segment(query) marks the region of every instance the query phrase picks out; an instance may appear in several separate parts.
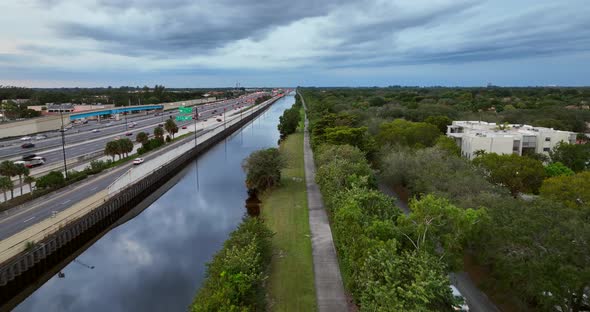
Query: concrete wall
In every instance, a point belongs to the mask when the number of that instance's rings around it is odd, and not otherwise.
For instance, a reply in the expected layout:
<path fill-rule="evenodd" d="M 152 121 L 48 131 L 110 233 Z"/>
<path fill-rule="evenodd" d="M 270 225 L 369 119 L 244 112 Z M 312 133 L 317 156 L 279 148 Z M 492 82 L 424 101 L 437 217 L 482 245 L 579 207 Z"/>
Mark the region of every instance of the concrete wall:
<path fill-rule="evenodd" d="M 29 287 L 23 279 L 30 278 L 52 268 L 47 265 L 58 262 L 63 258 L 67 257 L 69 253 L 64 254 L 63 248 L 70 246 L 74 243 L 83 244 L 95 237 L 88 234 L 91 229 L 95 232 L 100 228 L 107 228 L 132 209 L 135 205 L 182 169 L 184 165 L 237 130 L 263 112 L 279 97 L 271 100 L 269 104 L 249 112 L 250 113 L 226 128 L 216 133 L 207 140 L 190 149 L 172 161 L 170 161 L 135 183 L 119 189 L 117 193 L 105 200 L 103 204 L 93 209 L 85 215 L 66 225 L 37 243 L 35 247 L 22 252 L 0 265 L 0 305 L 10 299 L 18 289 Z M 52 260 L 52 256 L 57 258 Z"/>
<path fill-rule="evenodd" d="M 20 137 L 29 134 L 39 133 L 40 132 L 55 131 L 59 130 L 62 124 L 59 114 L 55 116 L 51 116 L 41 117 L 19 121 L 4 123 L 0 123 L 0 138 Z M 70 113 L 63 113 L 64 125 L 68 125 L 70 123 L 69 118 Z"/>

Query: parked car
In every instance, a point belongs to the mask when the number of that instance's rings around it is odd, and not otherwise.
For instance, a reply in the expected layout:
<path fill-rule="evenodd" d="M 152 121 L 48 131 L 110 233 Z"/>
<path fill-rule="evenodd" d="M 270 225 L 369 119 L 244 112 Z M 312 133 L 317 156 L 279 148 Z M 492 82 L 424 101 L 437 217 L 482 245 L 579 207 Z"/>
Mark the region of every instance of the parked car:
<path fill-rule="evenodd" d="M 27 143 L 25 143 L 21 145 L 21 148 L 31 148 L 35 146 L 33 143 L 29 142 Z"/>
<path fill-rule="evenodd" d="M 93 129 L 92 132 L 95 133 L 96 133 L 100 132 L 100 129 Z"/>
<path fill-rule="evenodd" d="M 31 137 L 30 136 L 27 136 L 23 137 L 19 140 L 23 141 L 27 141 L 31 140 Z"/>
<path fill-rule="evenodd" d="M 128 132 L 124 135 L 128 136 L 132 136 L 133 133 L 132 132 Z"/>
<path fill-rule="evenodd" d="M 45 139 L 48 137 L 45 135 L 36 135 L 35 138 L 36 140 L 40 140 Z"/>
<path fill-rule="evenodd" d="M 183 128 L 181 129 L 187 129 L 187 126 L 185 125 L 181 127 Z"/>
<path fill-rule="evenodd" d="M 137 158 L 133 160 L 133 165 L 138 165 L 144 162 L 143 158 Z"/>
<path fill-rule="evenodd" d="M 470 311 L 469 307 L 465 298 L 461 293 L 454 285 L 450 285 L 451 291 L 456 303 L 453 306 L 453 310 L 456 311 Z"/>

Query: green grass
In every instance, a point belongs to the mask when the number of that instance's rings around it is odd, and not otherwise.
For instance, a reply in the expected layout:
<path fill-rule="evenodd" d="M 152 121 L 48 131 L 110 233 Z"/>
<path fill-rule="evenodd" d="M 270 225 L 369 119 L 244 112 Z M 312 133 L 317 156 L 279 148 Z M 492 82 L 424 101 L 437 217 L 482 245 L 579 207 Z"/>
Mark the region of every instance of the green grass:
<path fill-rule="evenodd" d="M 262 214 L 271 230 L 276 233 L 273 239 L 273 256 L 270 268 L 270 276 L 266 287 L 269 295 L 268 305 L 269 311 L 316 311 L 316 304 L 311 243 L 309 226 L 303 155 L 303 134 L 301 128 L 297 133 L 290 135 L 281 145 L 281 151 L 286 155 L 288 166 L 282 172 L 281 186 L 264 195 L 262 199 Z"/>

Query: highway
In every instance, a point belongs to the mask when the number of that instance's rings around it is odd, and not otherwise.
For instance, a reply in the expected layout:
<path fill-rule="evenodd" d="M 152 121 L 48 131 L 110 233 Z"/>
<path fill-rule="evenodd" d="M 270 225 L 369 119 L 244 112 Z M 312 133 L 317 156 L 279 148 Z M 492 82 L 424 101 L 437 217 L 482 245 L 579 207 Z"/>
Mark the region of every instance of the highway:
<path fill-rule="evenodd" d="M 123 138 L 128 131 L 133 134 L 127 137 L 134 140 L 136 134 L 142 131 L 151 134 L 156 126 L 164 123 L 167 118 L 173 118 L 178 114 L 177 110 L 162 112 L 160 116 L 150 115 L 128 116 L 126 128 L 124 117 L 118 121 L 107 120 L 102 122 L 90 121 L 86 124 L 74 125 L 71 130 L 66 131 L 65 139 L 66 143 L 66 159 L 70 159 L 87 154 L 104 150 L 106 143 L 118 137 Z M 63 153 L 61 145 L 61 135 L 57 132 L 55 136 L 40 140 L 33 140 L 35 148 L 24 149 L 19 146 L 24 142 L 17 140 L 2 143 L 15 145 L 0 148 L 0 161 L 7 160 L 17 160 L 23 155 L 33 153 L 46 158 L 46 165 L 63 161 Z M 240 98 L 205 104 L 198 106 L 199 122 L 223 113 L 224 107 L 228 112 L 232 109 L 253 104 L 253 100 L 263 94 L 250 94 Z M 184 125 L 191 125 L 194 121 L 175 121 L 180 128 Z M 137 124 L 132 128 L 128 127 L 133 123 Z M 91 132 L 95 129 L 99 129 L 99 132 Z"/>
<path fill-rule="evenodd" d="M 5 239 L 25 229 L 32 224 L 39 222 L 51 216 L 54 211 L 60 212 L 68 208 L 74 203 L 81 201 L 91 196 L 100 190 L 104 190 L 120 176 L 133 166 L 132 163 L 127 163 L 83 181 L 79 184 L 71 186 L 58 190 L 51 194 L 50 198 L 39 198 L 27 203 L 25 207 L 17 208 L 9 210 L 0 214 L 0 240 Z M 169 144 L 158 150 L 143 156 L 144 160 L 148 161 L 195 138 L 191 136 Z M 205 129 L 217 126 L 218 122 L 210 118 L 206 123 Z M 229 104 L 216 106 L 223 112 L 223 108 L 235 104 L 231 102 Z M 213 109 L 211 109 L 203 116 L 213 116 L 218 114 L 212 113 Z M 205 131 L 198 129 L 198 136 L 204 135 Z"/>

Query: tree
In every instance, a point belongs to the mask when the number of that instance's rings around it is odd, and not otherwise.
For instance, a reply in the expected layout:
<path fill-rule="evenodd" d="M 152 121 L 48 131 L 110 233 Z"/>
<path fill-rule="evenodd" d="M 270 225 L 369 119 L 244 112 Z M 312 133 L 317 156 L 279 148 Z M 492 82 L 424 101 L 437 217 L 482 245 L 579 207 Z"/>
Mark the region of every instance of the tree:
<path fill-rule="evenodd" d="M 327 128 L 326 127 L 325 131 L 326 144 L 337 145 L 349 145 L 357 147 L 368 155 L 372 154 L 376 148 L 375 147 L 374 141 L 371 136 L 368 135 L 367 131 L 367 127 L 363 127 L 355 128 L 344 126 L 337 126 L 339 127 Z"/>
<path fill-rule="evenodd" d="M 169 119 L 167 120 L 166 121 L 164 127 L 167 132 L 174 138 L 174 134 L 178 132 L 178 127 L 174 121 L 175 120 Z"/>
<path fill-rule="evenodd" d="M 453 298 L 450 289 L 450 282 L 443 263 L 434 256 L 425 252 L 415 251 L 399 251 L 394 241 L 389 241 L 372 249 L 367 256 L 361 272 L 363 282 L 360 286 L 361 292 L 361 305 L 363 311 L 452 311 Z"/>
<path fill-rule="evenodd" d="M 562 176 L 560 175 L 570 176 L 576 174 L 572 170 L 564 165 L 560 162 L 556 162 L 550 164 L 545 167 L 547 176 L 549 177 Z"/>
<path fill-rule="evenodd" d="M 9 177 L 5 176 L 0 176 L 0 189 L 4 194 L 5 201 L 8 201 L 8 190 L 12 190 L 13 188 L 13 183 L 11 179 Z"/>
<path fill-rule="evenodd" d="M 437 115 L 439 116 L 430 116 L 425 119 L 424 122 L 431 124 L 436 126 L 442 134 L 446 134 L 447 132 L 447 126 L 452 124 L 452 121 L 449 117 L 445 116 Z"/>
<path fill-rule="evenodd" d="M 0 175 L 2 175 L 11 178 L 17 175 L 18 170 L 13 162 L 7 160 L 0 163 Z M 11 198 L 13 198 L 14 197 L 13 190 L 14 189 L 10 189 L 11 193 Z"/>
<path fill-rule="evenodd" d="M 161 127 L 158 127 L 154 128 L 154 137 L 158 139 L 163 140 L 164 132 L 164 131 Z"/>
<path fill-rule="evenodd" d="M 36 187 L 41 189 L 50 188 L 57 188 L 65 184 L 65 179 L 62 173 L 57 171 L 52 171 L 48 173 L 48 174 L 38 178 L 36 183 Z"/>
<path fill-rule="evenodd" d="M 281 139 L 283 139 L 290 134 L 294 133 L 296 130 L 301 118 L 299 109 L 294 106 L 284 111 L 282 115 L 279 119 L 278 129 L 281 135 Z"/>
<path fill-rule="evenodd" d="M 540 195 L 544 197 L 564 203 L 567 206 L 571 208 L 586 207 L 590 207 L 590 171 L 584 171 L 573 175 L 564 175 L 554 176 L 545 180 L 540 189 Z"/>
<path fill-rule="evenodd" d="M 442 247 L 445 255 L 449 255 L 447 259 L 450 266 L 456 269 L 461 267 L 463 258 L 464 250 L 470 240 L 474 240 L 479 235 L 480 225 L 487 217 L 485 209 L 464 209 L 451 204 L 449 200 L 429 194 L 419 200 L 413 200 L 410 202 L 411 212 L 409 215 L 401 215 L 398 220 L 399 226 L 407 239 L 416 250 L 424 250 L 430 253 L 434 254 L 438 247 Z"/>
<path fill-rule="evenodd" d="M 105 155 L 111 156 L 113 161 L 115 160 L 115 155 L 119 155 L 119 146 L 116 140 L 115 141 L 111 141 L 106 143 L 104 154 L 105 152 Z"/>
<path fill-rule="evenodd" d="M 147 133 L 143 132 L 139 132 L 136 136 L 136 142 L 141 143 L 143 145 L 144 145 L 148 142 L 149 138 Z"/>
<path fill-rule="evenodd" d="M 15 174 L 19 177 L 20 191 L 21 196 L 23 193 L 23 175 L 26 176 L 28 176 L 30 172 L 29 168 L 25 167 L 24 164 L 17 164 L 19 165 L 15 165 Z"/>
<path fill-rule="evenodd" d="M 388 144 L 393 145 L 404 145 L 412 147 L 428 147 L 433 146 L 436 140 L 440 135 L 438 128 L 432 124 L 420 122 L 412 122 L 400 119 L 397 119 L 391 122 L 382 124 L 377 135 L 377 142 L 382 145 Z"/>
<path fill-rule="evenodd" d="M 24 178 L 24 183 L 27 183 L 29 186 L 30 194 L 33 195 L 33 188 L 32 184 L 36 182 L 36 181 L 35 177 L 28 175 L 27 174 Z"/>
<path fill-rule="evenodd" d="M 122 139 L 120 139 L 114 142 L 117 142 L 119 151 L 122 155 L 123 153 L 125 157 L 128 157 L 128 154 L 133 151 L 133 147 L 134 147 L 133 143 L 130 139 L 126 138 Z"/>
<path fill-rule="evenodd" d="M 561 162 L 567 167 L 571 169 L 576 172 L 581 171 L 589 167 L 590 157 L 590 144 L 572 144 L 560 142 L 549 152 L 550 156 L 552 162 Z"/>
<path fill-rule="evenodd" d="M 483 169 L 490 182 L 506 187 L 510 190 L 511 194 L 515 197 L 521 192 L 529 192 L 536 193 L 541 185 L 545 176 L 545 169 L 540 161 L 524 156 L 520 156 L 515 154 L 505 155 L 499 155 L 495 153 L 488 153 L 477 157 L 473 161 L 473 163 Z"/>
<path fill-rule="evenodd" d="M 461 148 L 455 141 L 455 140 L 449 137 L 442 135 L 437 138 L 435 145 L 435 147 L 447 152 L 450 155 L 461 156 Z"/>
<path fill-rule="evenodd" d="M 281 171 L 285 166 L 285 161 L 277 148 L 269 148 L 267 149 L 259 150 L 252 153 L 243 162 L 242 166 L 247 175 L 246 180 L 246 186 L 250 189 L 254 189 L 260 192 L 262 192 L 280 183 Z"/>

